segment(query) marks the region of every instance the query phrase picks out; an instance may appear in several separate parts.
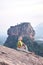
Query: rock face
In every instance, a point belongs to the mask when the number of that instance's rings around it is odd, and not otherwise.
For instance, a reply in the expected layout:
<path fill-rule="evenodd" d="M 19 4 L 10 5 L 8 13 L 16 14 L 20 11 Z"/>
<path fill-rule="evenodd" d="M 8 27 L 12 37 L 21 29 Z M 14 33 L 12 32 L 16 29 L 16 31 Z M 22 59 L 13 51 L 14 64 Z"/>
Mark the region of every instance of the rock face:
<path fill-rule="evenodd" d="M 2 46 L 0 46 L 0 65 L 43 65 L 43 57 L 38 56 L 33 53 L 29 52 L 27 53 L 20 51 L 19 51 L 12 49 Z"/>
<path fill-rule="evenodd" d="M 11 26 L 8 30 L 7 34 L 8 32 L 8 35 L 12 36 L 11 35 L 21 36 L 24 37 L 24 36 L 29 37 L 31 36 L 28 36 L 32 34 L 33 37 L 35 34 L 35 32 L 30 24 L 31 23 L 22 23 L 20 24 L 15 26 Z"/>
<path fill-rule="evenodd" d="M 32 40 L 34 39 L 35 32 L 31 25 L 29 24 L 31 23 L 22 23 L 15 26 L 11 26 L 8 30 L 7 33 L 8 33 L 8 37 L 4 45 L 12 48 L 16 48 L 17 44 L 17 43 L 19 36 L 22 36 L 24 39 L 24 37 L 28 38 Z"/>

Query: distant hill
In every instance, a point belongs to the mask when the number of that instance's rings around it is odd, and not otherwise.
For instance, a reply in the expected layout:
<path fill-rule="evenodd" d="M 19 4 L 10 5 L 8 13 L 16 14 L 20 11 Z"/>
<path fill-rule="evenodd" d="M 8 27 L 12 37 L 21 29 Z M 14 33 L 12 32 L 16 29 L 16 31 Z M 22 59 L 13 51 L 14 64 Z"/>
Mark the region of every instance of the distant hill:
<path fill-rule="evenodd" d="M 43 38 L 43 23 L 42 23 L 38 25 L 37 25 L 35 29 L 36 33 L 36 37 L 41 38 Z"/>

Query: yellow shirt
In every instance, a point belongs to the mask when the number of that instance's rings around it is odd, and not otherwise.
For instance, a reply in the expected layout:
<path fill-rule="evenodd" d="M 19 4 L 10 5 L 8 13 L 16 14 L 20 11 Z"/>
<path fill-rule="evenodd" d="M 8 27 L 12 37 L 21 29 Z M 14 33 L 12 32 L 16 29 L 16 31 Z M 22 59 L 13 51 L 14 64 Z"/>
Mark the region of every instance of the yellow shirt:
<path fill-rule="evenodd" d="M 22 47 L 23 43 L 22 41 L 18 41 L 18 45 L 17 45 L 19 48 Z"/>

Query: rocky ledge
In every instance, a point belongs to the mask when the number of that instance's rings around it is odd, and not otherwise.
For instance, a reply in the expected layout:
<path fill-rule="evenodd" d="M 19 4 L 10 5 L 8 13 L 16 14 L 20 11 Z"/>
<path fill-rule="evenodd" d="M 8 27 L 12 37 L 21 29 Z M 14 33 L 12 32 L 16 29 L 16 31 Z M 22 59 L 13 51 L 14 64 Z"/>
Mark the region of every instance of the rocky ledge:
<path fill-rule="evenodd" d="M 37 55 L 33 54 L 35 53 L 28 52 L 28 53 L 20 51 L 15 50 L 4 46 L 0 46 L 0 65 L 43 65 L 43 57 L 41 57 Z"/>

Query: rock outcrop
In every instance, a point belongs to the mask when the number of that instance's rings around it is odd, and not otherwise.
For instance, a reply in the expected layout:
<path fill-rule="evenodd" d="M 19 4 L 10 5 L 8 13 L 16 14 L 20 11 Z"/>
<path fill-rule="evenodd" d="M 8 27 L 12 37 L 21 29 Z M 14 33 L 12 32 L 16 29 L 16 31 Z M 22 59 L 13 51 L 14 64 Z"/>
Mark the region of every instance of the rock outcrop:
<path fill-rule="evenodd" d="M 8 30 L 7 32 L 9 36 L 10 34 L 10 36 L 13 35 L 20 36 L 25 37 L 23 36 L 30 37 L 31 34 L 34 38 L 35 32 L 32 27 L 30 23 L 22 23 L 20 24 L 19 24 L 15 26 L 11 26 Z"/>
<path fill-rule="evenodd" d="M 2 46 L 0 46 L 0 65 L 43 65 L 43 57 L 38 56 L 31 52 L 26 53 L 21 51 L 19 51 L 12 49 Z"/>
<path fill-rule="evenodd" d="M 4 45 L 12 48 L 16 48 L 17 44 L 17 43 L 19 36 L 23 36 L 21 37 L 26 38 L 33 40 L 34 38 L 35 32 L 30 23 L 23 23 L 13 26 L 10 27 L 7 32 L 8 36 L 8 37 Z"/>

